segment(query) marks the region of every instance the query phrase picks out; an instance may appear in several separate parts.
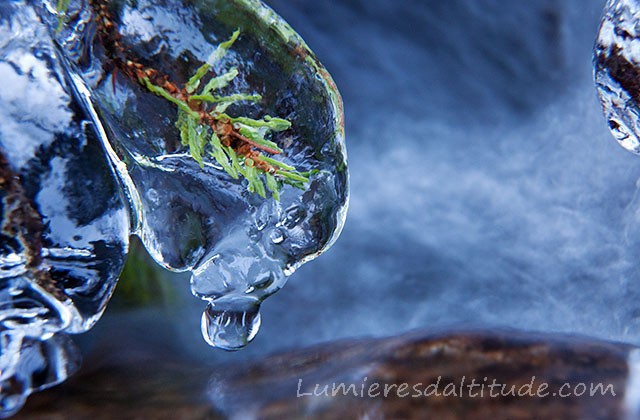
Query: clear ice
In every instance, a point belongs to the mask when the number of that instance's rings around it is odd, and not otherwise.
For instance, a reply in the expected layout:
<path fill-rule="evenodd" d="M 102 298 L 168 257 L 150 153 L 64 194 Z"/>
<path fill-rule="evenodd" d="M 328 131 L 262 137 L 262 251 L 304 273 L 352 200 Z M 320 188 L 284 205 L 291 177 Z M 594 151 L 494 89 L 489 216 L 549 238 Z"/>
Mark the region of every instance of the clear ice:
<path fill-rule="evenodd" d="M 609 0 L 606 5 L 596 43 L 594 55 L 595 79 L 598 94 L 612 134 L 622 147 L 636 154 L 640 154 L 640 27 L 638 23 L 640 19 L 640 3 L 636 0 Z"/>
<path fill-rule="evenodd" d="M 227 88 L 227 93 L 246 92 L 262 95 L 259 104 L 231 105 L 227 114 L 257 118 L 270 115 L 288 119 L 293 127 L 271 138 L 285 151 L 284 162 L 312 174 L 304 190 L 285 185 L 279 200 L 249 192 L 246 179 L 233 179 L 212 159 L 205 158 L 203 169 L 186 151 L 175 128 L 176 108 L 115 69 L 96 32 L 96 0 L 71 0 L 63 15 L 57 1 L 0 1 L 0 181 L 1 226 L 0 241 L 0 331 L 0 379 L 12 385 L 0 387 L 0 416 L 15 413 L 29 393 L 60 382 L 78 366 L 78 356 L 65 334 L 86 332 L 102 315 L 126 259 L 129 234 L 138 235 L 153 258 L 167 270 L 191 272 L 191 292 L 206 302 L 201 325 L 205 341 L 216 347 L 235 351 L 251 341 L 260 327 L 260 302 L 280 289 L 298 266 L 318 256 L 336 240 L 344 222 L 348 198 L 348 182 L 341 99 L 330 77 L 297 34 L 271 10 L 256 0 L 147 0 L 107 2 L 124 44 L 144 62 L 183 83 L 236 28 L 242 33 L 227 55 L 211 69 L 217 75 L 235 66 L 240 73 Z M 35 370 L 43 371 L 46 364 L 48 375 L 32 376 Z"/>

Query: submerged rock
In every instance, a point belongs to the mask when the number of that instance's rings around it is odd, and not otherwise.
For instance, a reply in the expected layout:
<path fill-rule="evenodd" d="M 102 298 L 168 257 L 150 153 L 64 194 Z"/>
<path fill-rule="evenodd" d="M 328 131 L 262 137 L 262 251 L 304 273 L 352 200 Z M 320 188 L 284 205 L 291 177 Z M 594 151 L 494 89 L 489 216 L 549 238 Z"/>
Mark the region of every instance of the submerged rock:
<path fill-rule="evenodd" d="M 216 375 L 209 392 L 213 404 L 228 417 L 271 419 L 286 418 L 332 418 L 411 419 L 434 418 L 445 419 L 488 418 L 511 419 L 552 418 L 578 419 L 627 418 L 628 408 L 637 409 L 640 402 L 630 384 L 636 384 L 638 350 L 628 345 L 603 342 L 589 339 L 548 334 L 541 335 L 511 332 L 492 332 L 472 331 L 434 334 L 418 333 L 385 339 L 347 341 L 269 357 L 254 364 Z"/>
<path fill-rule="evenodd" d="M 122 353 L 100 368 L 89 367 L 64 385 L 34 397 L 19 418 L 110 418 L 114 416 L 130 418 L 168 418 L 167 413 L 177 414 L 184 419 L 224 418 L 261 419 L 303 418 L 320 419 L 332 418 L 411 419 L 435 418 L 452 419 L 480 418 L 513 419 L 548 418 L 579 419 L 615 419 L 636 418 L 639 400 L 634 390 L 640 378 L 638 368 L 639 350 L 631 346 L 579 337 L 502 332 L 467 331 L 435 334 L 424 332 L 383 339 L 347 340 L 270 356 L 242 366 L 226 364 L 215 369 L 211 379 L 200 366 L 163 359 L 152 360 L 149 353 L 132 360 L 129 354 Z M 507 387 L 493 390 L 500 395 L 491 397 L 488 386 L 494 381 Z M 325 395 L 331 392 L 342 383 L 345 387 L 331 396 Z M 472 381 L 485 387 L 475 386 L 470 395 L 468 386 Z M 385 385 L 391 387 L 386 397 L 382 396 Z M 545 397 L 534 396 L 538 392 L 549 392 Z M 590 387 L 603 384 L 592 394 Z"/>

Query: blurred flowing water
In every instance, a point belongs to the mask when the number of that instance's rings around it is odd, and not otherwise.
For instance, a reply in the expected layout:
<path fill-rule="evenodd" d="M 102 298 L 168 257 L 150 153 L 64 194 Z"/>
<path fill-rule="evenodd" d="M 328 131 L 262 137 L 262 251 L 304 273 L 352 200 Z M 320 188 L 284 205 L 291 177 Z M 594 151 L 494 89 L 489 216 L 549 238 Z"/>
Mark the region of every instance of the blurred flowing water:
<path fill-rule="evenodd" d="M 350 0 L 323 3 L 310 0 L 270 0 L 269 4 L 300 33 L 331 73 L 343 95 L 352 190 L 350 213 L 341 238 L 323 257 L 301 268 L 289 281 L 288 286 L 263 307 L 263 329 L 251 346 L 238 354 L 213 351 L 200 340 L 197 322 L 201 308 L 190 299 L 187 281 L 176 280 L 182 304 L 126 313 L 109 311 L 93 331 L 78 339 L 88 351 L 106 343 L 112 347 L 182 351 L 199 360 L 218 363 L 345 337 L 390 335 L 418 328 L 449 328 L 460 324 L 582 334 L 640 344 L 640 264 L 636 256 L 640 237 L 640 204 L 637 197 L 640 173 L 640 160 L 618 146 L 609 134 L 593 85 L 592 50 L 605 0 L 547 0 L 520 2 L 481 0 L 422 1 Z"/>

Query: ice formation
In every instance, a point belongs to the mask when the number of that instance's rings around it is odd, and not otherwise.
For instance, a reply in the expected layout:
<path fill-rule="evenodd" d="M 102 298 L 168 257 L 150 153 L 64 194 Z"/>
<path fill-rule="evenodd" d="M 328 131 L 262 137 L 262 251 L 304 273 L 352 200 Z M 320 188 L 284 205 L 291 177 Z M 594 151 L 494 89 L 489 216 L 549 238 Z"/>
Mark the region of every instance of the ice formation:
<path fill-rule="evenodd" d="M 241 348 L 254 337 L 260 326 L 259 303 L 282 287 L 299 265 L 314 258 L 330 246 L 342 229 L 348 200 L 348 182 L 341 99 L 330 77 L 294 31 L 267 7 L 253 0 L 162 1 L 158 0 L 116 1 L 18 1 L 0 2 L 0 150 L 0 194 L 2 209 L 0 249 L 0 334 L 2 349 L 0 381 L 27 377 L 36 366 L 20 362 L 32 352 L 45 356 L 60 348 L 44 383 L 25 380 L 20 392 L 2 390 L 4 414 L 12 414 L 30 392 L 61 381 L 78 363 L 65 334 L 87 331 L 103 313 L 126 259 L 129 234 L 138 235 L 153 258 L 168 270 L 191 272 L 192 293 L 207 302 L 202 318 L 202 333 L 212 346 L 230 350 Z M 211 73 L 218 76 L 233 67 L 239 71 L 222 93 L 249 92 L 262 98 L 255 103 L 233 103 L 225 112 L 234 117 L 267 118 L 268 114 L 288 119 L 291 128 L 274 133 L 270 140 L 284 151 L 279 160 L 310 176 L 299 188 L 285 184 L 276 200 L 272 195 L 260 196 L 248 188 L 246 177 L 233 178 L 208 154 L 200 165 L 181 141 L 176 124 L 176 106 L 118 69 L 110 49 L 116 37 L 119 47 L 145 65 L 183 84 L 236 29 L 241 34 L 229 52 L 212 63 Z M 100 10 L 108 10 L 109 23 L 117 26 L 117 36 L 105 33 Z"/>
<path fill-rule="evenodd" d="M 640 27 L 638 23 L 640 19 L 640 3 L 635 0 L 608 0 L 596 43 L 594 58 L 596 86 L 610 130 L 622 147 L 636 154 L 640 154 Z"/>

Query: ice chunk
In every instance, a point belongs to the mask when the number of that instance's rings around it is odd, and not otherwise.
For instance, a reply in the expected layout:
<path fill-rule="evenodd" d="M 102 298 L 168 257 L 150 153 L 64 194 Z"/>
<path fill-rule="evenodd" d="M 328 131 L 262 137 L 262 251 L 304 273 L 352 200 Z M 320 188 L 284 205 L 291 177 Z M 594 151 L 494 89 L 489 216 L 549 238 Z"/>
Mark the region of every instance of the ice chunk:
<path fill-rule="evenodd" d="M 103 141 L 130 199 L 134 222 L 133 229 L 159 264 L 174 271 L 193 271 L 191 286 L 195 295 L 210 302 L 204 316 L 203 333 L 211 344 L 224 348 L 243 346 L 254 336 L 259 324 L 258 306 L 263 299 L 280 289 L 299 265 L 321 254 L 336 238 L 343 225 L 348 197 L 346 154 L 344 146 L 342 104 L 334 83 L 300 38 L 274 12 L 258 2 L 215 0 L 184 3 L 153 0 L 141 0 L 104 8 L 97 2 L 70 2 L 68 15 L 73 19 L 56 35 L 78 97 L 94 116 L 95 126 L 104 127 Z M 294 179 L 277 194 L 267 194 L 277 180 L 258 173 L 258 185 L 251 181 L 248 156 L 237 160 L 246 173 L 242 177 L 221 165 L 218 158 L 184 140 L 188 135 L 202 135 L 202 126 L 189 126 L 188 118 L 203 125 L 202 109 L 191 102 L 188 95 L 200 92 L 203 98 L 214 84 L 216 98 L 243 93 L 246 101 L 215 106 L 216 115 L 225 112 L 232 124 L 247 141 L 250 150 L 261 149 L 279 160 L 280 168 L 292 167 L 310 179 L 298 182 Z M 255 138 L 265 134 L 264 129 L 245 122 L 248 117 L 279 126 L 266 142 Z M 250 309 L 238 314 L 233 302 L 244 302 L 238 307 Z M 77 40 L 93 39 L 88 47 Z"/>
<path fill-rule="evenodd" d="M 606 5 L 595 48 L 594 58 L 596 87 L 612 134 L 622 147 L 636 154 L 640 154 L 640 25 L 640 3 L 636 0 L 609 0 Z"/>
<path fill-rule="evenodd" d="M 47 28 L 27 3 L 18 1 L 0 3 L 0 77 L 5 83 L 0 93 L 0 196 L 1 204 L 0 231 L 0 327 L 19 330 L 34 338 L 59 331 L 82 332 L 91 327 L 102 313 L 111 294 L 124 263 L 128 246 L 129 224 L 128 208 L 93 126 L 80 105 L 71 94 Z"/>
<path fill-rule="evenodd" d="M 0 93 L 0 418 L 12 415 L 22 406 L 29 394 L 62 381 L 78 367 L 79 359 L 73 344 L 61 331 L 78 333 L 88 330 L 104 311 L 124 263 L 128 246 L 129 222 L 128 206 L 90 121 L 68 86 L 47 27 L 26 1 L 0 2 L 0 78 L 4 81 Z"/>
<path fill-rule="evenodd" d="M 24 404 L 27 398 L 31 393 L 45 389 L 62 382 L 79 368 L 80 360 L 80 355 L 74 344 L 64 333 L 47 338 L 30 338 L 13 331 L 0 331 L 0 417 L 5 418 L 15 414 Z"/>

